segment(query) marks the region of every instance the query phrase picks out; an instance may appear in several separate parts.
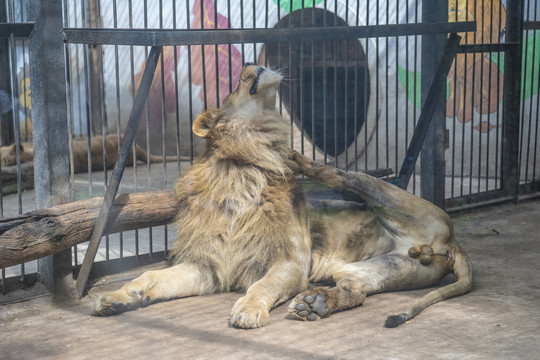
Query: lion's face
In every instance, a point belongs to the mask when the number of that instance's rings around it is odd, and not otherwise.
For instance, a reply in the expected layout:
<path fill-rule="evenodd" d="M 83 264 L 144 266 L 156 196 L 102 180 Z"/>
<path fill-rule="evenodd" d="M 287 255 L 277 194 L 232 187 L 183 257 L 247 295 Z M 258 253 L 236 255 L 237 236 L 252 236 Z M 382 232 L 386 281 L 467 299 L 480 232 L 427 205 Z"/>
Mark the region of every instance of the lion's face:
<path fill-rule="evenodd" d="M 257 66 L 252 63 L 247 63 L 244 67 L 242 71 L 237 89 L 224 99 L 222 108 L 226 110 L 234 109 L 237 113 L 242 107 L 246 106 L 253 111 L 255 106 L 265 109 L 271 109 L 275 108 L 276 90 L 282 78 L 281 74 L 270 70 L 262 66 Z"/>
<path fill-rule="evenodd" d="M 246 64 L 242 71 L 237 89 L 225 98 L 221 108 L 208 110 L 199 115 L 194 122 L 193 131 L 197 136 L 205 138 L 207 142 L 206 158 L 210 156 L 220 159 L 229 159 L 242 164 L 250 163 L 262 168 L 277 172 L 283 173 L 283 158 L 282 154 L 287 143 L 289 128 L 286 121 L 279 113 L 276 108 L 276 92 L 282 77 L 280 73 L 252 64 Z"/>

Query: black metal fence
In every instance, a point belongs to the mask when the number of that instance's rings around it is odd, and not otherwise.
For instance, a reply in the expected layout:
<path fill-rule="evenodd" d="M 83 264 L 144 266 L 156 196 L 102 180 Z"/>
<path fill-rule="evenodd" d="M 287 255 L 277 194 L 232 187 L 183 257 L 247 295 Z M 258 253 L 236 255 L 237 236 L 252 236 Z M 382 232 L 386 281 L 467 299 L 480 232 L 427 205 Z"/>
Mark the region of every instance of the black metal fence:
<path fill-rule="evenodd" d="M 424 148 L 408 189 L 450 210 L 537 195 L 540 180 L 538 135 L 540 68 L 540 9 L 535 1 L 464 0 L 432 1 L 406 0 L 326 1 L 292 0 L 240 1 L 220 0 L 136 1 L 64 0 L 62 7 L 54 1 L 10 0 L 0 2 L 1 146 L 14 144 L 15 165 L 2 166 L 0 216 L 10 216 L 40 207 L 103 195 L 111 175 L 106 162 L 115 156 L 132 107 L 151 45 L 164 46 L 137 133 L 136 145 L 158 157 L 136 161 L 126 171 L 119 191 L 132 192 L 169 187 L 189 161 L 180 161 L 180 156 L 192 158 L 202 150 L 202 141 L 192 135 L 191 124 L 195 116 L 207 107 L 218 107 L 225 96 L 235 88 L 243 62 L 254 62 L 282 70 L 285 76 L 277 106 L 291 122 L 291 146 L 311 157 L 353 171 L 391 167 L 398 174 L 416 128 L 447 34 L 458 31 L 463 36 L 457 57 L 449 73 Z M 108 236 L 101 243 L 94 268 L 96 274 L 164 258 L 175 228 L 159 227 Z M 83 244 L 71 250 L 40 261 L 2 269 L 2 290 L 4 294 L 14 283 L 29 284 L 37 271 L 52 288 L 81 264 L 87 246 Z M 35 168 L 25 165 L 23 153 L 33 146 Z M 468 21 L 476 21 L 476 31 L 465 31 L 462 25 Z"/>

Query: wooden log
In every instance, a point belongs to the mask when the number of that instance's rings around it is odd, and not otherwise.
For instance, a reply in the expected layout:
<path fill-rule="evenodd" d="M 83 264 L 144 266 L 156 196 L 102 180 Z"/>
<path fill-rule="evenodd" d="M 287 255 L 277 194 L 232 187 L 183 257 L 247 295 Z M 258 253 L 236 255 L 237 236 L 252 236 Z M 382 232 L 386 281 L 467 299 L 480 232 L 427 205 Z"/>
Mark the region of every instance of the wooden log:
<path fill-rule="evenodd" d="M 95 221 L 102 203 L 102 197 L 88 200 L 79 201 L 26 213 L 15 217 L 0 219 L 0 268 L 11 266 L 57 253 L 78 244 L 89 240 Z M 173 220 L 177 212 L 177 204 L 173 189 L 162 190 L 131 194 L 121 194 L 116 197 L 104 235 L 118 232 L 168 224 Z"/>

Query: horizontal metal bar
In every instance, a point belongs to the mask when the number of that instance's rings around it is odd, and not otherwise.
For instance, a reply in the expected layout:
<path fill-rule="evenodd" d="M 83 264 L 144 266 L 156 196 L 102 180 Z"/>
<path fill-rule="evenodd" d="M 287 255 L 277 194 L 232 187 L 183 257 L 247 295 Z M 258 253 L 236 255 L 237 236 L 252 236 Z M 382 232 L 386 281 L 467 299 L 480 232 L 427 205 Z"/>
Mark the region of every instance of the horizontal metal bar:
<path fill-rule="evenodd" d="M 448 213 L 455 213 L 476 208 L 490 206 L 517 200 L 512 196 L 508 196 L 505 192 L 501 190 L 496 191 L 487 193 L 483 193 L 465 197 L 460 198 L 446 199 L 445 202 L 445 211 Z"/>
<path fill-rule="evenodd" d="M 467 44 L 458 46 L 457 51 L 459 53 L 466 53 L 495 52 L 502 52 L 514 50 L 520 44 L 516 43 L 502 43 L 500 44 Z"/>
<path fill-rule="evenodd" d="M 501 203 L 515 201 L 525 201 L 535 199 L 540 197 L 540 192 L 533 190 L 530 194 L 526 191 L 531 191 L 531 187 L 538 190 L 540 187 L 540 181 L 535 182 L 526 184 L 522 184 L 518 187 L 520 193 L 517 198 L 514 196 L 508 196 L 506 192 L 501 189 L 484 192 L 456 198 L 446 199 L 445 205 L 446 203 L 445 211 L 449 213 L 453 213 L 466 210 L 470 210 L 476 208 L 500 204 Z"/>
<path fill-rule="evenodd" d="M 523 24 L 523 29 L 526 30 L 540 30 L 540 21 L 525 21 Z"/>
<path fill-rule="evenodd" d="M 83 44 L 116 45 L 161 46 L 188 45 L 225 44 L 250 43 L 262 43 L 317 40 L 340 40 L 360 38 L 403 36 L 421 35 L 437 33 L 454 33 L 475 31 L 477 22 L 469 22 L 401 24 L 351 27 L 347 26 L 307 28 L 242 29 L 223 29 L 219 30 L 199 29 L 180 30 L 148 29 L 96 29 L 64 28 L 64 34 L 65 42 Z"/>
<path fill-rule="evenodd" d="M 0 38 L 9 38 L 12 34 L 17 38 L 28 38 L 33 30 L 35 24 L 32 22 L 28 22 L 24 23 L 0 23 Z"/>
<path fill-rule="evenodd" d="M 93 265 L 90 274 L 90 278 L 94 279 L 108 276 L 139 267 L 165 262 L 167 258 L 167 251 L 160 251 L 156 252 L 123 257 L 124 258 L 111 259 L 107 261 L 96 261 Z M 75 277 L 78 277 L 81 266 L 74 266 L 73 271 Z"/>

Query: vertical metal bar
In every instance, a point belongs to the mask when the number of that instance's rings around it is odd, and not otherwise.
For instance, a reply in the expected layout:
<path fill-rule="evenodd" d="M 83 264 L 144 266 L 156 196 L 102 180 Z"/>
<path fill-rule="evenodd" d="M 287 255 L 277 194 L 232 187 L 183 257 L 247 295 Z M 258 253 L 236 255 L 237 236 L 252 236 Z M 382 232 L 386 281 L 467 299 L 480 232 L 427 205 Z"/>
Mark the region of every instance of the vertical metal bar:
<path fill-rule="evenodd" d="M 229 86 L 229 94 L 233 92 L 232 85 L 232 45 L 228 43 L 228 64 Z M 232 28 L 232 24 L 230 19 L 231 17 L 231 7 L 230 0 L 228 0 L 227 3 L 227 10 L 228 28 L 230 29 Z M 266 24 L 268 21 L 268 11 L 266 14 Z M 266 50 L 265 53 L 266 55 Z"/>
<path fill-rule="evenodd" d="M 354 113 L 353 117 L 354 125 L 353 127 L 354 131 L 354 171 L 358 171 L 358 139 L 359 135 L 358 122 L 358 104 L 359 98 L 358 94 L 359 84 L 359 71 L 358 67 L 359 59 L 360 39 L 355 39 L 354 42 L 354 86 L 353 97 L 354 101 L 353 108 Z M 355 25 L 358 26 L 359 22 L 359 5 L 361 1 L 357 0 L 356 7 L 356 16 Z M 364 103 L 364 107 L 367 107 L 367 103 Z M 346 163 L 349 165 L 349 162 Z"/>
<path fill-rule="evenodd" d="M 444 84 L 433 84 L 438 87 L 434 92 L 438 95 L 434 100 L 438 105 L 436 110 L 425 140 L 421 156 L 421 196 L 439 207 L 444 208 L 445 190 L 445 175 L 444 144 L 445 123 L 446 119 L 444 101 L 445 88 Z M 428 94 L 428 90 L 435 76 L 435 70 L 441 58 L 446 35 L 425 35 L 422 40 L 422 103 L 424 106 Z M 422 3 L 422 18 L 424 23 L 429 22 L 447 21 L 448 13 L 448 0 L 435 0 Z"/>
<path fill-rule="evenodd" d="M 397 96 L 398 92 L 399 79 L 398 75 L 399 53 L 399 42 L 400 36 L 395 38 L 396 43 L 395 50 L 396 61 L 395 66 L 395 101 L 395 135 L 394 133 L 395 138 L 394 140 L 395 142 L 394 147 L 395 145 L 394 160 L 394 168 L 396 169 L 398 168 L 399 148 L 399 115 L 398 117 L 399 111 L 399 96 Z M 399 24 L 399 10 L 396 10 L 396 24 Z M 399 0 L 396 0 L 396 9 L 400 9 Z M 407 113 L 405 111 L 405 122 L 407 117 Z"/>
<path fill-rule="evenodd" d="M 496 142 L 495 149 L 495 186 L 498 190 L 500 184 L 499 169 L 499 161 L 502 161 L 502 158 L 499 157 L 502 156 L 502 152 L 503 151 L 499 152 L 499 145 L 500 141 L 499 130 L 498 130 L 501 125 L 500 122 L 501 117 L 500 106 L 497 106 L 497 117 L 496 124 L 497 128 L 495 142 Z M 498 22 L 499 26 L 498 29 L 498 34 L 501 34 L 502 12 L 503 6 L 502 8 L 502 3 L 499 3 L 499 17 Z M 500 75 L 497 78 L 497 94 L 500 94 L 500 86 L 501 88 Z M 498 55 L 498 59 L 502 58 L 501 57 L 501 53 L 499 51 Z"/>
<path fill-rule="evenodd" d="M 240 26 L 241 29 L 244 29 L 244 0 L 240 0 Z M 243 42 L 241 45 L 242 60 L 242 64 L 246 63 L 245 62 L 245 46 Z M 279 0 L 278 1 L 278 15 L 279 13 Z M 202 2 L 202 0 L 201 1 L 201 9 L 203 9 Z M 279 20 L 279 15 L 278 17 L 278 22 Z"/>
<path fill-rule="evenodd" d="M 486 146 L 486 171 L 485 175 L 486 177 L 485 181 L 486 187 L 486 191 L 491 190 L 489 186 L 489 180 L 490 158 L 490 146 L 491 132 L 489 129 L 487 133 Z M 492 80 L 492 76 L 493 62 L 489 60 L 489 68 L 488 72 L 489 76 L 488 81 L 488 109 L 491 109 Z M 493 38 L 493 21 L 490 21 L 490 27 L 489 42 L 491 42 Z M 490 10 L 489 14 L 490 20 L 493 16 L 493 2 L 490 2 Z M 491 124 L 490 120 L 491 114 L 490 110 L 488 110 L 487 120 L 488 124 Z M 498 131 L 497 127 L 494 131 Z M 496 92 L 497 96 L 498 98 L 498 94 Z"/>
<path fill-rule="evenodd" d="M 375 123 L 375 168 L 378 169 L 379 167 L 379 119 L 378 117 L 380 109 L 379 106 L 379 96 L 375 96 L 375 112 L 376 116 Z M 379 63 L 379 56 L 378 52 L 380 47 L 379 46 L 379 36 L 376 39 L 376 45 L 374 51 L 375 51 L 376 63 L 375 70 L 376 68 L 376 79 L 375 84 L 376 91 L 379 91 L 380 82 Z M 376 18 L 375 25 L 379 25 L 380 7 L 379 2 L 380 1 L 376 0 Z"/>
<path fill-rule="evenodd" d="M 522 97 L 520 98 L 521 102 L 520 122 L 519 151 L 519 163 L 518 165 L 521 169 L 521 165 L 523 161 L 523 151 L 525 146 L 528 146 L 523 142 L 525 127 L 525 117 L 524 119 L 525 111 L 525 95 L 526 90 L 527 80 L 523 75 L 523 80 L 521 84 Z M 526 72 L 529 67 L 533 68 L 528 62 L 529 58 L 526 55 L 523 62 L 522 74 Z M 524 41 L 522 43 L 524 53 L 527 54 L 529 49 L 528 48 L 528 42 Z M 529 10 L 530 1 L 527 1 L 527 7 L 523 9 L 528 13 L 530 9 Z M 529 33 L 527 30 L 521 38 L 524 39 L 527 37 L 525 35 Z M 534 61 L 534 57 L 530 60 Z M 521 181 L 521 175 L 519 179 Z"/>
<path fill-rule="evenodd" d="M 253 22 L 253 27 L 255 30 L 256 26 L 256 20 L 257 16 L 256 9 L 256 0 L 253 0 L 252 4 Z M 257 64 L 257 60 L 256 43 L 253 43 L 253 62 Z M 217 0 L 215 0 L 216 4 L 215 3 L 216 13 L 216 25 L 217 23 Z"/>
<path fill-rule="evenodd" d="M 389 129 L 389 96 L 385 96 L 385 141 L 385 158 L 386 162 L 385 167 L 388 168 L 390 167 L 389 162 L 389 142 L 390 138 Z M 385 47 L 386 51 L 385 62 L 385 67 L 386 71 L 385 78 L 385 93 L 388 94 L 389 92 L 389 79 L 388 75 L 389 67 L 389 55 L 390 51 L 389 44 L 389 38 L 387 35 L 385 38 Z M 386 0 L 386 24 L 389 24 L 389 0 Z M 397 9 L 396 7 L 396 12 L 398 12 Z"/>
<path fill-rule="evenodd" d="M 34 65 L 31 69 L 32 104 L 33 108 L 35 192 L 38 208 L 45 208 L 67 202 L 70 194 L 69 177 L 68 140 L 65 67 L 64 46 L 62 32 L 62 3 L 54 0 L 30 0 L 29 13 L 29 20 L 36 23 L 35 28 L 30 37 L 30 55 Z M 67 250 L 58 254 L 44 258 L 39 261 L 40 276 L 52 291 L 56 299 L 68 295 L 72 269 L 71 250 Z"/>
<path fill-rule="evenodd" d="M 454 61 L 454 71 L 453 82 L 454 86 L 453 91 L 453 108 L 452 131 L 452 141 L 451 180 L 451 198 L 455 198 L 455 178 L 456 156 L 456 132 L 457 110 L 456 106 L 457 100 L 456 98 L 457 94 L 457 82 L 458 60 L 457 56 Z M 461 173 L 463 172 L 463 168 L 461 166 Z M 457 20 L 457 10 L 456 12 L 456 22 Z M 462 158 L 463 154 L 459 157 Z"/>
<path fill-rule="evenodd" d="M 218 44 L 214 45 L 215 68 L 215 75 L 216 97 L 216 107 L 219 108 L 220 104 L 220 86 L 219 63 L 219 57 Z M 214 7 L 214 29 L 218 29 L 218 13 L 217 9 L 218 5 L 218 1 L 216 0 L 215 0 Z M 254 49 L 254 53 L 255 55 L 255 51 Z"/>
<path fill-rule="evenodd" d="M 327 52 L 326 46 L 327 42 L 325 39 L 323 42 L 323 130 L 323 142 L 324 162 L 326 165 L 327 161 Z M 323 28 L 327 26 L 327 1 L 325 0 L 324 3 Z"/>
<path fill-rule="evenodd" d="M 292 57 L 292 42 L 289 41 L 287 45 L 288 45 L 288 71 L 289 75 L 288 75 L 290 83 L 288 91 L 289 93 L 289 103 L 290 125 L 290 145 L 294 150 L 294 132 L 293 134 L 295 111 L 294 107 L 293 94 L 293 81 L 297 82 L 297 79 L 292 80 L 292 68 L 293 64 Z M 289 28 L 293 28 L 292 27 L 293 14 L 292 16 L 293 9 L 293 4 L 291 1 L 289 5 L 288 26 Z"/>
<path fill-rule="evenodd" d="M 12 96 L 13 122 L 13 126 L 16 149 L 17 183 L 18 210 L 18 214 L 22 214 L 22 198 L 21 175 L 20 147 L 21 147 L 20 118 L 15 96 Z M 19 94 L 19 91 L 16 76 L 16 72 L 18 67 L 16 53 L 16 43 L 14 35 L 11 33 L 10 42 L 11 68 L 11 87 L 14 94 Z M 21 275 L 20 282 L 24 284 L 25 270 L 25 265 L 23 262 L 20 266 Z M 13 16 L 11 20 L 14 20 Z"/>
<path fill-rule="evenodd" d="M 311 43 L 311 90 L 311 131 L 312 153 L 312 157 L 315 161 L 316 157 L 316 137 L 317 135 L 315 129 L 315 60 L 314 62 L 315 56 L 315 46 L 316 42 L 312 40 Z M 315 7 L 312 7 L 311 14 L 311 26 L 314 27 L 315 25 Z"/>
<path fill-rule="evenodd" d="M 415 106 L 413 108 L 413 129 L 415 129 L 417 124 L 417 109 L 416 105 L 417 93 L 417 88 L 418 82 L 416 74 L 417 74 L 419 57 L 418 59 L 418 35 L 415 35 L 414 40 L 414 66 L 413 73 L 415 74 L 413 80 L 413 85 L 414 93 L 413 97 L 415 102 Z M 413 182 L 412 191 L 413 194 L 417 194 L 416 169 L 414 169 L 412 174 L 413 178 Z M 415 0 L 415 9 L 414 22 L 418 24 L 419 12 L 419 0 Z"/>
<path fill-rule="evenodd" d="M 502 178 L 501 178 L 503 190 L 510 196 L 517 198 L 519 190 L 519 130 L 521 90 L 520 84 L 522 67 L 522 33 L 523 25 L 522 21 L 523 15 L 522 1 L 512 1 L 507 3 L 506 41 L 509 43 L 517 43 L 515 51 L 508 51 L 505 56 L 504 79 L 503 128 L 502 161 Z"/>
<path fill-rule="evenodd" d="M 333 99 L 332 98 L 333 108 L 333 118 L 334 150 L 333 148 L 334 156 L 334 166 L 339 167 L 338 160 L 339 155 L 338 150 L 338 123 L 340 120 L 337 113 L 337 100 L 338 74 L 337 69 L 338 65 L 337 61 L 338 55 L 337 47 L 339 46 L 339 42 L 335 40 L 332 41 L 333 53 L 333 95 L 332 93 Z M 334 2 L 335 6 L 334 8 L 333 21 L 333 26 L 337 26 L 337 2 Z"/>
<path fill-rule="evenodd" d="M 28 74 L 26 73 L 27 67 L 25 62 L 26 58 L 26 40 L 21 41 L 22 45 L 23 65 L 24 63 L 22 70 L 23 74 L 23 78 L 27 78 Z M 24 113 L 24 122 L 28 117 L 28 108 L 27 97 L 23 95 L 23 104 L 22 102 Z M 31 140 L 31 134 L 28 128 L 28 122 L 24 129 L 24 135 L 22 132 L 21 135 L 25 141 Z M 21 0 L 19 1 L 20 17 L 20 22 L 25 22 L 24 15 L 23 5 L 23 1 Z M 24 87 L 28 87 L 25 83 Z M 23 89 L 26 90 L 28 89 Z"/>
<path fill-rule="evenodd" d="M 149 153 L 151 152 L 151 140 L 150 133 L 151 135 L 150 124 L 150 107 L 151 105 L 149 99 L 146 100 L 145 126 L 146 134 L 145 132 L 146 142 L 146 152 Z M 152 260 L 153 252 L 153 228 L 149 226 L 148 231 L 149 255 L 149 259 Z M 147 186 L 150 190 L 152 181 L 151 164 L 148 156 L 146 164 L 147 172 Z M 148 28 L 148 1 L 144 0 L 144 29 Z M 149 48 L 145 47 L 145 58 L 148 58 L 148 49 Z M 134 82 L 134 68 L 132 65 L 132 78 Z M 133 65 L 133 52 L 131 52 L 130 57 Z M 132 0 L 130 0 L 130 10 L 131 8 Z M 130 27 L 132 24 L 130 22 Z"/>
<path fill-rule="evenodd" d="M 89 44 L 84 44 L 83 47 L 84 85 L 85 83 L 85 99 L 86 121 L 87 139 L 88 177 L 89 197 L 93 197 L 93 180 L 92 163 L 91 142 L 91 138 L 94 133 L 92 125 L 93 113 L 91 90 L 91 83 L 90 79 L 91 75 L 91 69 L 89 69 L 89 59 L 88 50 L 90 46 Z M 86 9 L 85 0 L 81 0 L 81 17 L 82 27 L 87 27 L 86 14 Z"/>
<path fill-rule="evenodd" d="M 100 74 L 102 70 L 99 62 L 101 48 L 97 46 L 89 46 L 88 49 L 89 74 L 90 90 L 90 94 L 87 94 L 90 103 L 92 116 L 90 120 L 92 128 L 94 134 L 98 134 L 102 132 L 102 126 L 103 122 L 101 110 L 103 106 L 100 94 Z M 84 9 L 87 20 L 87 26 L 90 28 L 99 28 L 99 17 L 97 0 L 87 0 L 87 7 Z"/>
<path fill-rule="evenodd" d="M 120 92 L 119 83 L 120 79 L 118 46 L 115 46 L 115 70 L 116 78 L 115 83 L 116 89 L 117 111 L 117 124 L 118 150 L 120 152 L 121 124 L 120 99 Z M 129 46 L 130 64 L 130 77 L 131 99 L 134 104 L 135 98 L 135 87 L 134 52 L 133 46 Z M 132 147 L 133 169 L 133 175 L 134 191 L 138 193 L 138 174 L 136 150 L 136 140 L 135 140 Z M 132 0 L 128 0 L 128 24 L 129 28 L 133 28 L 133 5 Z M 134 230 L 135 250 L 135 255 L 137 264 L 139 260 L 139 230 Z M 120 251 L 120 258 L 123 258 L 123 247 L 124 241 L 123 235 L 122 231 L 119 235 Z M 118 27 L 117 15 L 114 15 L 114 28 Z M 146 124 L 148 121 L 149 107 L 147 103 L 146 114 Z M 147 26 L 146 12 L 144 14 L 144 19 L 145 29 Z M 146 9 L 147 4 L 145 0 L 143 4 L 143 8 Z M 145 46 L 145 58 L 147 58 L 148 52 Z M 116 0 L 114 0 L 114 5 L 116 8 Z"/>
<path fill-rule="evenodd" d="M 162 149 L 163 163 L 162 161 L 163 169 L 163 175 L 164 187 L 167 187 L 167 166 L 166 157 L 167 153 L 166 144 L 166 125 L 167 123 L 166 118 L 165 95 L 165 86 L 164 59 L 163 55 L 160 59 L 161 67 L 160 76 L 161 74 L 161 111 L 162 117 L 161 121 L 162 129 Z M 160 29 L 164 29 L 163 16 L 163 0 L 159 0 L 159 25 Z M 165 254 L 167 253 L 168 247 L 168 228 L 165 224 L 164 229 L 164 239 L 163 237 Z M 136 159 L 133 161 L 136 162 Z"/>
<path fill-rule="evenodd" d="M 300 139 L 300 149 L 302 154 L 304 154 L 304 107 L 304 92 L 303 94 L 304 86 L 304 57 L 304 40 L 300 44 L 300 53 L 299 60 L 300 64 L 299 69 L 299 85 L 297 86 L 298 92 L 298 106 L 299 110 L 300 124 L 299 129 L 301 134 Z M 301 5 L 301 12 L 300 27 L 304 29 L 304 0 L 302 0 Z"/>
<path fill-rule="evenodd" d="M 9 41 L 7 38 L 0 40 L 0 71 L 4 74 L 12 74 L 12 76 L 0 76 L 0 89 L 4 90 L 12 98 L 11 111 L 6 111 L 3 115 L 0 111 L 0 145 L 8 145 L 12 143 L 13 137 L 14 116 L 17 110 L 13 105 L 13 94 L 16 94 L 15 90 L 12 86 L 13 73 L 14 69 L 13 64 L 10 60 L 10 52 L 13 53 L 10 49 L 10 40 L 13 42 L 13 36 Z M 6 5 L 6 1 L 0 1 L 0 22 L 8 22 Z M 3 267 L 1 270 L 0 286 L 2 294 L 6 294 L 7 290 L 5 282 L 6 276 L 6 272 Z M 4 217 L 4 211 L 2 182 L 0 176 L 0 217 Z M 11 3 L 7 3 L 11 8 Z"/>
<path fill-rule="evenodd" d="M 482 173 L 481 169 L 482 165 L 482 138 L 481 123 L 480 128 L 478 132 L 478 173 L 477 188 L 477 192 L 480 192 L 481 180 Z M 484 55 L 483 51 L 480 55 L 480 90 L 479 88 L 480 105 L 478 113 L 482 114 L 482 110 L 484 99 L 483 100 L 484 86 L 483 82 L 484 70 Z M 482 11 L 481 16 L 480 28 L 484 28 L 485 21 L 485 11 Z M 483 30 L 480 39 L 482 44 L 485 42 Z M 482 9 L 484 9 L 484 0 L 478 0 L 481 1 Z M 479 19 L 477 14 L 476 18 Z M 489 96 L 488 101 L 489 103 Z M 478 24 L 478 19 L 477 23 Z"/>
<path fill-rule="evenodd" d="M 472 195 L 472 188 L 473 170 L 474 148 L 474 107 L 475 99 L 479 94 L 475 90 L 476 66 L 476 52 L 473 52 L 472 57 L 472 74 L 471 95 L 470 93 L 471 100 L 471 104 L 470 111 L 471 121 L 469 121 L 470 139 L 469 146 L 470 144 L 469 161 L 469 184 L 468 188 L 469 190 L 468 195 Z M 478 0 L 468 0 L 473 2 L 473 4 L 475 11 L 474 18 L 478 19 L 476 12 L 477 7 L 476 6 Z M 476 31 L 473 35 L 473 43 L 476 43 Z M 464 77 L 467 79 L 467 76 Z"/>
<path fill-rule="evenodd" d="M 533 100 L 531 95 L 529 107 L 529 112 L 528 127 L 527 125 L 528 132 L 526 145 L 527 145 L 525 160 L 525 175 L 523 179 L 526 185 L 528 182 L 529 168 L 529 164 L 531 145 L 532 126 Z M 531 85 L 531 93 L 534 86 L 535 79 L 538 79 L 540 76 L 538 73 L 535 78 L 536 68 L 534 62 L 531 67 L 532 68 Z M 536 46 L 533 46 L 532 55 L 532 59 L 535 59 L 536 53 Z M 533 44 L 536 44 L 536 31 L 533 31 Z M 524 80 L 527 81 L 527 79 Z"/>
<path fill-rule="evenodd" d="M 405 39 L 405 87 L 406 94 L 410 93 L 409 92 L 409 36 L 406 36 Z M 404 144 L 406 150 L 408 146 L 409 132 L 409 101 L 405 100 L 405 113 L 406 115 L 404 121 L 405 121 Z M 405 9 L 405 13 L 406 23 L 409 23 L 409 0 L 406 0 Z M 415 99 L 413 97 L 413 108 Z M 395 170 L 397 172 L 397 166 Z"/>
<path fill-rule="evenodd" d="M 0 145 L 7 145 L 11 144 L 13 139 L 12 137 L 13 111 L 9 111 L 5 113 L 0 113 Z M 0 41 L 0 72 L 3 74 L 8 74 L 10 70 L 9 42 L 7 38 L 2 38 Z M 12 94 L 12 91 L 10 77 L 6 76 L 0 76 L 0 89 L 5 90 L 8 94 Z M 8 22 L 7 14 L 7 10 L 5 1 L 0 1 L 0 22 Z"/>
<path fill-rule="evenodd" d="M 280 82 L 279 87 L 278 94 L 279 92 L 279 113 L 282 114 L 283 106 L 283 82 Z M 276 43 L 277 47 L 277 55 L 278 63 L 277 68 L 281 70 L 281 44 L 279 41 Z M 277 18 L 278 22 L 276 26 L 277 27 L 281 27 L 280 22 L 281 24 L 281 5 L 280 1 L 282 0 L 276 0 L 278 1 L 277 6 Z M 242 60 L 244 60 L 243 46 L 242 49 Z M 242 22 L 241 25 L 242 27 Z"/>
<path fill-rule="evenodd" d="M 175 45 L 173 49 L 174 53 L 174 76 L 175 98 L 175 107 L 176 141 L 177 164 L 178 174 L 180 176 L 181 166 L 180 159 L 181 149 L 180 118 L 179 98 L 178 75 L 178 47 Z M 176 6 L 177 8 L 176 0 L 173 0 L 173 29 L 177 29 L 177 19 Z"/>
<path fill-rule="evenodd" d="M 102 205 L 94 227 L 87 251 L 77 279 L 77 289 L 80 298 L 83 295 L 94 259 L 104 230 L 107 224 L 108 216 L 118 189 L 129 153 L 133 143 L 144 106 L 145 100 L 147 98 L 158 60 L 162 51 L 162 47 L 152 47 L 145 68 L 143 75 L 122 143 L 115 165 L 107 191 L 104 197 Z"/>
<path fill-rule="evenodd" d="M 370 75 L 369 79 L 371 79 L 371 76 L 369 72 L 369 51 L 370 47 L 369 44 L 370 38 L 365 38 L 365 42 L 366 46 L 365 50 L 364 67 L 364 120 L 363 125 L 364 129 L 364 169 L 368 169 L 368 130 L 369 126 L 368 125 L 369 121 L 368 116 L 369 102 L 368 89 L 370 89 L 370 81 L 368 82 L 368 75 Z M 369 25 L 370 2 L 368 0 L 366 6 L 366 20 L 364 24 Z M 359 15 L 357 15 L 357 27 L 359 24 Z M 359 0 L 357 0 L 357 9 L 359 9 Z M 371 89 L 377 93 L 379 89 Z M 377 121 L 376 117 L 374 121 Z"/>
<path fill-rule="evenodd" d="M 131 94 L 133 104 L 135 100 L 135 78 L 134 67 L 133 48 L 134 47 L 130 46 L 130 72 Z M 138 177 L 136 153 L 136 140 L 133 145 L 132 151 L 133 161 L 133 171 L 134 191 L 138 193 Z M 139 231 L 137 228 L 134 233 L 135 239 L 135 252 L 136 262 L 139 263 L 140 244 L 139 235 Z M 128 4 L 129 6 L 129 27 L 133 29 L 132 1 L 130 0 Z M 120 108 L 118 108 L 118 126 L 117 131 L 118 137 L 120 140 Z M 118 87 L 117 99 L 119 107 L 120 105 L 120 93 Z M 143 7 L 144 11 L 146 11 L 147 4 L 146 0 L 144 0 Z M 148 118 L 149 110 L 147 105 L 146 121 L 148 122 Z M 118 66 L 118 58 L 115 58 L 115 66 Z M 146 12 L 145 14 L 145 28 L 146 26 Z M 147 54 L 147 50 L 145 46 L 145 55 Z M 119 82 L 119 72 L 117 72 L 118 80 Z"/>
<path fill-rule="evenodd" d="M 192 75 L 192 67 L 191 46 L 189 45 L 187 46 L 188 54 L 188 90 L 189 108 L 188 113 L 189 115 L 190 129 L 192 129 L 193 121 L 193 98 Z M 189 30 L 191 26 L 190 23 L 190 16 L 189 1 L 186 1 L 186 12 L 187 20 L 186 18 L 187 29 Z M 193 133 L 194 132 L 190 131 L 190 150 L 191 160 L 193 160 L 194 146 L 194 142 Z M 231 69 L 231 64 L 229 61 L 229 69 Z M 231 82 L 229 80 L 229 85 Z M 230 4 L 229 9 L 230 11 Z"/>
<path fill-rule="evenodd" d="M 534 142 L 534 147 L 533 162 L 532 177 L 533 182 L 535 183 L 533 191 L 539 191 L 539 187 L 538 182 L 540 179 L 536 179 L 537 159 L 537 155 L 540 149 L 538 146 L 538 133 L 540 126 L 540 95 L 538 93 L 536 103 L 536 118 L 535 125 L 536 123 Z M 537 21 L 538 17 L 538 2 L 536 2 L 534 20 Z M 537 78 L 537 88 L 540 89 L 540 64 L 538 64 L 539 75 Z M 536 35 L 536 29 L 535 31 L 535 37 Z"/>

